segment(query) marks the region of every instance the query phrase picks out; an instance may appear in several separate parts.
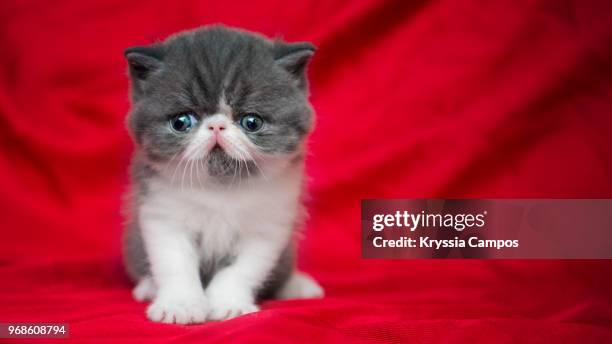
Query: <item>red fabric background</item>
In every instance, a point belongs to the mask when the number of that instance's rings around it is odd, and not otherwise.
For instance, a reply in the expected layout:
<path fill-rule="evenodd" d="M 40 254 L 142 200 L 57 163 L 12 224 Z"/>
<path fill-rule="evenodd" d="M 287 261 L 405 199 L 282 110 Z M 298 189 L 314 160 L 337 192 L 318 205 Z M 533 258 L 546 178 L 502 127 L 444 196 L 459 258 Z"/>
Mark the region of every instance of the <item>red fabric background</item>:
<path fill-rule="evenodd" d="M 612 261 L 363 261 L 359 249 L 359 199 L 369 197 L 612 198 L 612 2 L 606 1 L 287 1 L 279 0 L 230 2 L 174 1 L 21 1 L 1 3 L 0 9 L 0 322 L 69 322 L 72 339 L 83 341 L 106 339 L 116 342 L 276 341 L 499 342 L 612 342 Z M 149 43 L 179 30 L 217 21 L 293 40 L 311 40 L 320 47 L 311 65 L 312 99 L 319 116 L 308 162 L 311 217 L 301 251 L 300 265 L 320 280 L 329 296 L 319 301 L 266 302 L 261 312 L 225 322 L 186 327 L 155 324 L 144 319 L 145 305 L 134 302 L 119 257 L 121 193 L 126 189 L 126 167 L 133 147 L 122 124 L 128 107 L 126 70 L 121 51 L 128 46 Z"/>

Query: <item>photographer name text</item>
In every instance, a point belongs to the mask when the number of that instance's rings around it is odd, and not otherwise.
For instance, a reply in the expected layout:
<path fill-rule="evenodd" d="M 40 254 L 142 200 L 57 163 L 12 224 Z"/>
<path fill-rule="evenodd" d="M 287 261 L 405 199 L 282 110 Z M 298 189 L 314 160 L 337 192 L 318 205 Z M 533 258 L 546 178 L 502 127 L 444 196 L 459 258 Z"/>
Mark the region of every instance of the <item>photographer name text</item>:
<path fill-rule="evenodd" d="M 394 213 L 376 214 L 372 216 L 372 231 L 382 234 L 372 238 L 372 246 L 378 248 L 421 248 L 438 250 L 444 248 L 462 248 L 466 247 L 477 248 L 493 248 L 498 249 L 519 247 L 519 239 L 486 239 L 479 237 L 477 231 L 481 232 L 485 229 L 487 211 L 471 214 L 434 214 L 423 211 L 419 213 L 413 213 L 398 210 Z M 384 237 L 382 232 L 396 234 L 398 230 L 407 234 L 390 239 Z M 448 230 L 457 232 L 456 236 L 449 235 Z M 464 233 L 467 229 L 470 233 Z M 439 233 L 434 231 L 444 231 Z"/>

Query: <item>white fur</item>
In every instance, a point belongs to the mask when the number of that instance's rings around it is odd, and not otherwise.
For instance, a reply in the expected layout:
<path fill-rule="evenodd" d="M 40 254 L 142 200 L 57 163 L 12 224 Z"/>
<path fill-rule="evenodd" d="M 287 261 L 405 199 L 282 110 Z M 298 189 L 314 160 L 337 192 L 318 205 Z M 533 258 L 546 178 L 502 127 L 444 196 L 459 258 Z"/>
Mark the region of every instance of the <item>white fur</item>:
<path fill-rule="evenodd" d="M 320 285 L 311 277 L 301 272 L 294 272 L 287 282 L 279 291 L 276 296 L 279 299 L 301 299 L 320 298 L 324 296 L 324 292 Z"/>
<path fill-rule="evenodd" d="M 153 300 L 157 292 L 157 288 L 151 276 L 146 276 L 140 280 L 134 288 L 132 294 L 134 299 L 140 302 Z"/>
<path fill-rule="evenodd" d="M 152 279 L 144 278 L 134 290 L 134 297 L 139 300 L 153 299 L 146 315 L 153 321 L 180 323 L 201 322 L 205 320 L 222 320 L 259 310 L 254 301 L 254 291 L 261 286 L 291 237 L 300 206 L 299 202 L 302 180 L 301 166 L 289 166 L 290 157 L 274 158 L 257 155 L 248 139 L 221 113 L 206 120 L 227 121 L 228 128 L 216 138 L 207 127 L 206 121 L 200 125 L 184 155 L 172 165 L 160 169 L 161 175 L 148 183 L 148 197 L 143 201 L 138 213 L 144 241 L 151 265 Z M 219 185 L 210 180 L 200 162 L 214 145 L 210 140 L 217 140 L 227 153 L 240 159 L 258 159 L 261 175 L 238 180 L 230 185 Z M 202 290 L 198 270 L 200 260 L 220 259 L 229 255 L 237 256 L 232 264 L 216 273 L 206 290 Z M 314 280 L 311 284 L 299 277 L 281 296 L 286 297 L 315 297 L 323 294 Z"/>

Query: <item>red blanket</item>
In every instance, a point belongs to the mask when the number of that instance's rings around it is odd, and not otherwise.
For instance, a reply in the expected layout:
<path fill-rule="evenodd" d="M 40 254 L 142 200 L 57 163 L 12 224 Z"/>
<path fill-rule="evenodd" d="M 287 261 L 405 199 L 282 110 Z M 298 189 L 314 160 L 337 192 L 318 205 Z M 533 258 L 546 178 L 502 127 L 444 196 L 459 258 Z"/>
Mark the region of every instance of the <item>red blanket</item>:
<path fill-rule="evenodd" d="M 472 197 L 612 198 L 612 1 L 333 1 L 248 1 L 236 2 L 170 1 L 21 1 L 0 4 L 0 322 L 69 322 L 70 338 L 81 341 L 107 339 L 113 342 L 222 341 L 257 342 L 379 341 L 386 342 L 612 342 L 612 263 L 607 261 L 389 261 L 360 259 L 360 198 Z M 300 266 L 319 280 L 328 292 L 325 300 L 264 302 L 263 311 L 224 322 L 185 327 L 156 324 L 145 319 L 145 305 L 134 302 L 119 257 L 121 193 L 126 189 L 126 167 L 133 148 L 123 124 L 128 105 L 126 69 L 121 50 L 129 46 L 153 42 L 179 30 L 219 22 L 293 40 L 310 40 L 319 47 L 310 69 L 313 102 L 319 116 L 308 159 L 310 216 L 300 253 Z"/>

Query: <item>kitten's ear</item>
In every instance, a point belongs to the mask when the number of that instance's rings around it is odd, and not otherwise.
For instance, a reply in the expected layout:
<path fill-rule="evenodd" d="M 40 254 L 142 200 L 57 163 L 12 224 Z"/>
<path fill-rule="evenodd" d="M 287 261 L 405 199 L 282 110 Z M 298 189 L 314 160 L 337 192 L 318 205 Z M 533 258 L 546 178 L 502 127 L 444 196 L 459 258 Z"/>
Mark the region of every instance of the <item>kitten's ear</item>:
<path fill-rule="evenodd" d="M 301 89 L 305 89 L 307 83 L 306 80 L 305 72 L 308 62 L 314 53 L 316 49 L 314 45 L 308 42 L 286 43 L 278 41 L 274 42 L 273 50 L 275 63 L 283 68 L 293 75 Z"/>
<path fill-rule="evenodd" d="M 128 48 L 123 52 L 128 62 L 130 75 L 134 81 L 140 80 L 144 80 L 153 72 L 161 68 L 162 66 L 163 52 L 162 47 L 155 45 L 150 46 L 137 46 Z"/>

